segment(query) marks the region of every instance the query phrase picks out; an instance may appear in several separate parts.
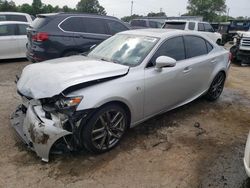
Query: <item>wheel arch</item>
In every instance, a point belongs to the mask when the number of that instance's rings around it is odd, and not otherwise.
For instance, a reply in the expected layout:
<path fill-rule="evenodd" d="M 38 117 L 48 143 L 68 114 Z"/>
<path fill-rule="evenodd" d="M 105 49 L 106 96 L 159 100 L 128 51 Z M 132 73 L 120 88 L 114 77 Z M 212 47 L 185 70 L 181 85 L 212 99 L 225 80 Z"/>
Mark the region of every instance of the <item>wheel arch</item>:
<path fill-rule="evenodd" d="M 119 100 L 112 100 L 114 101 L 110 101 L 103 104 L 97 109 L 99 109 L 105 106 L 109 105 L 114 104 L 118 105 L 124 109 L 128 117 L 128 127 L 130 127 L 132 114 L 131 115 L 131 110 L 129 106 L 123 101 Z"/>

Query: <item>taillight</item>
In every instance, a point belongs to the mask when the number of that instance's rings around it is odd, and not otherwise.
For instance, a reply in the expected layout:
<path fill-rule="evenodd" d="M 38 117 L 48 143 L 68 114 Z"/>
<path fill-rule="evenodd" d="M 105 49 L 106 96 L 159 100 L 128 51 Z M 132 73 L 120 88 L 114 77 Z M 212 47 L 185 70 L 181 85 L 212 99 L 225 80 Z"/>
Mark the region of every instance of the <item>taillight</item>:
<path fill-rule="evenodd" d="M 33 41 L 42 42 L 48 40 L 49 36 L 48 37 L 48 33 L 44 32 L 39 32 L 41 33 L 38 33 L 34 35 L 32 35 L 32 39 Z"/>
<path fill-rule="evenodd" d="M 229 61 L 230 63 L 233 59 L 233 56 L 231 52 L 229 52 Z"/>

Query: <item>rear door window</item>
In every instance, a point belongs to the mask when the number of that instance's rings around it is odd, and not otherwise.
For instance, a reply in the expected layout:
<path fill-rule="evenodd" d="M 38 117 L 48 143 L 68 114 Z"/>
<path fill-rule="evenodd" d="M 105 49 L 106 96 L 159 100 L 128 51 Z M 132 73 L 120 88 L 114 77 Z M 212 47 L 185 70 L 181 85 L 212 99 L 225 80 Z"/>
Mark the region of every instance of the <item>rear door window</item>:
<path fill-rule="evenodd" d="M 128 28 L 122 24 L 116 21 L 110 20 L 106 20 L 106 22 L 107 24 L 111 35 L 113 35 L 119 32 L 121 32 L 127 30 L 128 30 Z"/>
<path fill-rule="evenodd" d="M 5 15 L 0 15 L 0 21 L 6 21 L 6 19 L 7 19 Z"/>
<path fill-rule="evenodd" d="M 164 26 L 164 28 L 169 29 L 174 29 L 185 30 L 186 22 L 166 22 Z"/>
<path fill-rule="evenodd" d="M 205 28 L 203 23 L 198 23 L 198 31 L 205 31 Z"/>
<path fill-rule="evenodd" d="M 207 45 L 205 40 L 203 38 L 195 36 L 184 36 L 185 45 L 186 49 L 186 54 L 187 58 L 191 58 L 207 54 L 208 53 L 207 49 Z"/>
<path fill-rule="evenodd" d="M 18 24 L 17 27 L 18 25 L 18 30 L 17 35 L 26 35 L 27 33 L 27 28 L 28 26 L 24 24 Z"/>
<path fill-rule="evenodd" d="M 84 24 L 82 24 L 82 18 L 80 17 L 72 17 L 68 18 L 60 24 L 60 26 L 64 31 L 75 32 L 86 32 L 86 29 Z"/>
<path fill-rule="evenodd" d="M 130 26 L 136 26 L 143 27 L 147 27 L 147 23 L 146 20 L 132 20 L 130 24 L 132 25 Z"/>
<path fill-rule="evenodd" d="M 149 21 L 149 26 L 152 28 L 161 28 L 162 26 L 160 22 L 153 21 Z"/>
<path fill-rule="evenodd" d="M 0 25 L 0 36 L 11 36 L 15 35 L 16 25 L 15 24 L 11 24 L 9 25 Z"/>
<path fill-rule="evenodd" d="M 84 24 L 86 29 L 87 34 L 88 33 L 103 34 L 108 34 L 108 33 L 105 23 L 104 19 L 90 18 L 83 18 L 83 23 L 81 24 Z"/>

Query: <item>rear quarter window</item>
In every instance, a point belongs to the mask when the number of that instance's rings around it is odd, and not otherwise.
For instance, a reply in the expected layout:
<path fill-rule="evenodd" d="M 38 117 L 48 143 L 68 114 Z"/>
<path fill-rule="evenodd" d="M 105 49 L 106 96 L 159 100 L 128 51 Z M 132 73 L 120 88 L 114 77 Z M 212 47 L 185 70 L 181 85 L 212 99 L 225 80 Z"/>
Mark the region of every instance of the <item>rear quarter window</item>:
<path fill-rule="evenodd" d="M 35 28 L 33 29 L 38 29 L 46 25 L 49 21 L 49 19 L 45 17 L 40 17 L 36 18 L 31 24 L 30 27 Z"/>
<path fill-rule="evenodd" d="M 6 20 L 9 21 L 14 21 L 27 22 L 27 20 L 26 16 L 22 15 L 6 15 Z"/>
<path fill-rule="evenodd" d="M 172 29 L 185 30 L 186 22 L 166 22 L 163 28 L 170 29 Z"/>

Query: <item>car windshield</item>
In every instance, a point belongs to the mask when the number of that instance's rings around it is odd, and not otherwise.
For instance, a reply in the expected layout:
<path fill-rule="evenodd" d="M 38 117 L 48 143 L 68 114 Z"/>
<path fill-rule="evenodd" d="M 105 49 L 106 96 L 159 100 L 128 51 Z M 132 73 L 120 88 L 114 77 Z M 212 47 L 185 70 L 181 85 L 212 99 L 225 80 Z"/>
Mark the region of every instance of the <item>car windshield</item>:
<path fill-rule="evenodd" d="M 118 34 L 106 40 L 99 45 L 91 51 L 88 55 L 88 57 L 102 59 L 100 60 L 108 61 L 124 65 L 132 66 L 131 67 L 139 65 L 144 59 L 153 47 L 154 47 L 158 40 L 158 38 L 152 37 L 142 36 L 130 35 L 122 34 Z"/>

